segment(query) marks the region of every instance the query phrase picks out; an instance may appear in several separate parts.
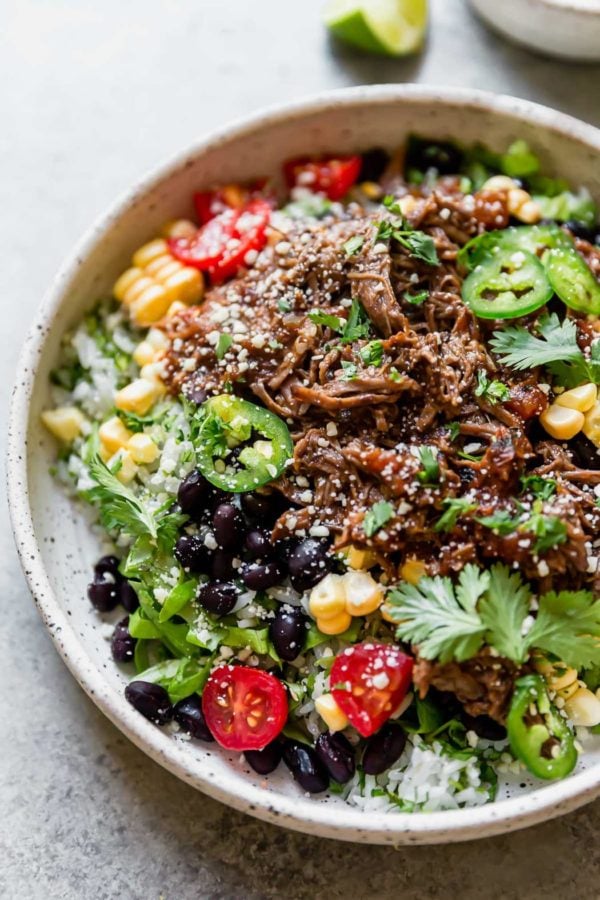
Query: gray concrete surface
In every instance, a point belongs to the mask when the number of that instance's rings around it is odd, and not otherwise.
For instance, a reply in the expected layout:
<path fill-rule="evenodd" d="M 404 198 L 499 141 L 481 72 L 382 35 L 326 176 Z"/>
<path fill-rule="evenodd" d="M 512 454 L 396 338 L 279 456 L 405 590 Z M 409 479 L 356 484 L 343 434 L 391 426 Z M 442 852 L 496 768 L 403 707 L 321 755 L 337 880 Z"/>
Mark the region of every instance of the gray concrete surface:
<path fill-rule="evenodd" d="M 331 87 L 369 82 L 414 81 L 482 87 L 535 99 L 600 124 L 600 68 L 560 65 L 514 49 L 484 29 L 460 0 L 433 0 L 431 38 L 422 57 L 404 62 L 370 59 L 330 46 L 319 22 L 320 0 L 103 0 L 4 0 L 0 5 L 0 250 L 2 285 L 0 328 L 1 402 L 5 413 L 19 346 L 41 295 L 64 254 L 86 226 L 135 177 L 205 131 L 258 106 Z M 191 790 L 148 760 L 100 715 L 62 665 L 39 621 L 16 560 L 4 509 L 0 566 L 0 670 L 0 896 L 9 900 L 58 900 L 233 898 L 424 898 L 544 898 L 549 895 L 585 900 L 600 896 L 600 803 L 526 832 L 456 846 L 394 850 L 329 842 L 276 829 L 231 811 Z"/>

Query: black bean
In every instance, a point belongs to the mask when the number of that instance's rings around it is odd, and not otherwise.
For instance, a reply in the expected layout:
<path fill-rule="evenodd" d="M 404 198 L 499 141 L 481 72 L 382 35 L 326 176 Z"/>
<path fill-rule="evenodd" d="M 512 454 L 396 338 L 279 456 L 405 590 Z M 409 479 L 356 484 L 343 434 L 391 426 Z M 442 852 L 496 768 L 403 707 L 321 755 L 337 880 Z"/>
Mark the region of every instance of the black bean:
<path fill-rule="evenodd" d="M 491 741 L 503 741 L 506 737 L 506 728 L 496 721 L 485 715 L 473 716 L 463 713 L 463 720 L 466 728 L 473 731 L 481 738 Z"/>
<path fill-rule="evenodd" d="M 245 751 L 244 754 L 246 760 L 253 770 L 262 775 L 268 775 L 277 768 L 282 758 L 283 747 L 279 741 L 275 740 L 267 745 L 262 750 L 253 750 Z"/>
<path fill-rule="evenodd" d="M 179 701 L 174 707 L 174 717 L 181 729 L 185 732 L 190 734 L 193 738 L 208 742 L 213 742 L 214 738 L 209 729 L 203 713 L 200 695 L 194 694 Z"/>
<path fill-rule="evenodd" d="M 367 151 L 362 154 L 361 170 L 359 176 L 359 181 L 369 181 L 376 182 L 380 179 L 390 160 L 390 156 L 384 149 L 377 147 Z"/>
<path fill-rule="evenodd" d="M 114 609 L 119 603 L 120 584 L 110 575 L 106 575 L 102 579 L 96 580 L 89 584 L 87 590 L 88 597 L 93 606 L 100 612 L 108 612 Z"/>
<path fill-rule="evenodd" d="M 212 523 L 216 542 L 222 549 L 229 550 L 240 549 L 242 544 L 245 528 L 245 524 L 241 513 L 236 506 L 228 502 L 226 503 L 220 503 L 216 508 L 213 514 Z"/>
<path fill-rule="evenodd" d="M 254 559 L 262 559 L 274 556 L 275 550 L 271 542 L 270 534 L 266 529 L 260 528 L 255 528 L 247 533 L 244 543 L 244 547 L 248 554 Z"/>
<path fill-rule="evenodd" d="M 337 733 L 324 733 L 319 736 L 316 743 L 315 752 L 334 780 L 340 784 L 344 784 L 352 778 L 355 772 L 355 750 L 344 735 Z"/>
<path fill-rule="evenodd" d="M 264 495 L 257 493 L 249 493 L 240 495 L 241 506 L 243 510 L 249 517 L 263 521 L 272 519 L 273 515 L 273 504 L 272 495 Z"/>
<path fill-rule="evenodd" d="M 313 748 L 296 741 L 286 741 L 284 745 L 283 754 L 284 761 L 290 770 L 294 778 L 305 792 L 318 793 L 325 791 L 330 783 L 327 770 L 315 752 Z"/>
<path fill-rule="evenodd" d="M 292 585 L 297 591 L 302 592 L 312 587 L 325 577 L 332 564 L 332 560 L 328 555 L 327 543 L 310 538 L 301 541 L 291 553 L 288 559 L 289 574 Z"/>
<path fill-rule="evenodd" d="M 139 606 L 139 599 L 137 593 L 128 581 L 122 580 L 119 585 L 119 601 L 128 613 L 133 613 Z"/>
<path fill-rule="evenodd" d="M 209 493 L 209 484 L 200 471 L 196 470 L 191 472 L 179 486 L 177 497 L 178 504 L 183 512 L 190 515 L 198 515 L 204 510 Z"/>
<path fill-rule="evenodd" d="M 231 612 L 237 601 L 239 595 L 239 591 L 235 584 L 226 582 L 220 582 L 216 581 L 201 585 L 198 590 L 197 597 L 198 602 L 208 611 L 220 616 L 226 615 Z"/>
<path fill-rule="evenodd" d="M 454 143 L 446 141 L 433 141 L 412 136 L 408 140 L 405 161 L 405 171 L 413 168 L 423 172 L 434 167 L 441 174 L 455 174 L 459 172 L 463 158 L 463 153 Z"/>
<path fill-rule="evenodd" d="M 118 662 L 127 662 L 133 659 L 136 641 L 129 633 L 128 627 L 129 621 L 128 616 L 123 619 L 115 626 L 111 640 L 111 650 L 113 658 Z"/>
<path fill-rule="evenodd" d="M 600 449 L 590 440 L 580 432 L 576 437 L 569 442 L 569 448 L 576 462 L 581 468 L 597 470 L 600 469 Z"/>
<path fill-rule="evenodd" d="M 298 608 L 280 609 L 271 621 L 269 629 L 270 637 L 274 647 L 280 658 L 285 661 L 292 661 L 301 653 L 306 639 L 307 629 L 307 619 L 302 610 Z"/>
<path fill-rule="evenodd" d="M 365 773 L 371 775 L 378 775 L 390 768 L 400 757 L 404 749 L 407 737 L 405 732 L 399 725 L 386 724 L 368 740 L 363 756 L 362 762 Z"/>
<path fill-rule="evenodd" d="M 265 590 L 278 584 L 283 580 L 284 574 L 284 568 L 279 561 L 271 561 L 263 564 L 257 563 L 243 563 L 239 570 L 239 576 L 246 587 L 254 591 Z"/>
<path fill-rule="evenodd" d="M 228 581 L 234 578 L 236 571 L 233 566 L 233 561 L 235 557 L 235 553 L 218 549 L 213 554 L 211 570 L 212 578 L 217 581 Z"/>
<path fill-rule="evenodd" d="M 119 580 L 119 559 L 113 555 L 107 555 L 100 558 L 94 567 L 95 580 L 99 580 L 101 581 L 106 574 L 110 574 L 115 580 Z"/>
<path fill-rule="evenodd" d="M 137 680 L 130 683 L 125 689 L 125 697 L 132 706 L 146 718 L 158 725 L 163 725 L 172 718 L 173 710 L 167 691 L 161 686 L 157 684 Z"/>
<path fill-rule="evenodd" d="M 585 222 L 580 220 L 570 220 L 564 223 L 566 228 L 569 230 L 574 237 L 580 238 L 593 244 L 596 234 L 596 229 Z"/>
<path fill-rule="evenodd" d="M 198 573 L 204 573 L 209 570 L 211 563 L 211 551 L 206 547 L 203 534 L 197 534 L 191 535 L 183 534 L 177 541 L 174 551 L 175 556 L 185 570 Z"/>

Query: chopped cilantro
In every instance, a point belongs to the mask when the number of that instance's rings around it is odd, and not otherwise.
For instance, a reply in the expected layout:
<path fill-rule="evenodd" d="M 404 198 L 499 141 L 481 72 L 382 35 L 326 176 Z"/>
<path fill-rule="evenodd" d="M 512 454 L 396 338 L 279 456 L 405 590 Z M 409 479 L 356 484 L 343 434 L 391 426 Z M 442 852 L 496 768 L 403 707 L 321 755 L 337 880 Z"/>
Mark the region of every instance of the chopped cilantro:
<path fill-rule="evenodd" d="M 518 527 L 520 520 L 520 516 L 512 516 L 508 510 L 501 509 L 489 515 L 481 517 L 476 517 L 477 522 L 493 531 L 495 533 L 501 535 L 507 535 L 513 533 Z"/>
<path fill-rule="evenodd" d="M 231 346 L 233 342 L 233 338 L 230 334 L 224 333 L 220 333 L 215 349 L 215 354 L 218 360 L 222 360 L 225 355 Z"/>
<path fill-rule="evenodd" d="M 424 485 L 434 485 L 439 482 L 440 474 L 439 464 L 437 458 L 437 452 L 434 447 L 426 446 L 421 446 L 418 450 L 422 468 L 417 474 L 419 481 Z"/>
<path fill-rule="evenodd" d="M 557 488 L 557 482 L 553 479 L 549 477 L 544 477 L 537 475 L 522 475 L 520 478 L 522 492 L 530 492 L 539 499 L 544 500 L 550 499 L 556 492 Z"/>
<path fill-rule="evenodd" d="M 362 338 L 368 337 L 370 326 L 370 322 L 366 313 L 359 301 L 353 298 L 350 312 L 343 328 L 341 340 L 342 345 L 352 343 Z"/>
<path fill-rule="evenodd" d="M 460 429 L 461 427 L 459 421 L 452 421 L 447 423 L 447 427 L 449 434 L 450 440 L 453 441 L 457 439 L 460 434 Z"/>
<path fill-rule="evenodd" d="M 567 526 L 558 516 L 543 514 L 541 510 L 541 500 L 535 500 L 532 515 L 520 526 L 520 531 L 533 533 L 536 538 L 533 548 L 536 553 L 545 552 L 567 541 Z"/>
<path fill-rule="evenodd" d="M 465 497 L 458 497 L 456 498 L 446 498 L 443 502 L 443 512 L 441 517 L 436 523 L 433 530 L 437 532 L 446 531 L 450 531 L 456 524 L 460 516 L 464 514 L 475 510 L 477 505 Z"/>
<path fill-rule="evenodd" d="M 487 374 L 484 370 L 479 370 L 477 374 L 477 385 L 474 392 L 476 396 L 488 400 L 493 404 L 506 401 L 510 398 L 510 390 L 507 385 L 500 381 L 496 380 L 490 380 Z"/>
<path fill-rule="evenodd" d="M 343 360 L 341 363 L 342 370 L 343 368 L 342 380 L 349 381 L 356 379 L 357 375 L 357 368 L 356 364 Z"/>
<path fill-rule="evenodd" d="M 313 310 L 308 312 L 308 318 L 315 324 L 322 325 L 331 329 L 339 333 L 344 328 L 344 320 L 337 316 L 323 312 L 320 310 Z"/>
<path fill-rule="evenodd" d="M 359 354 L 364 364 L 368 366 L 371 365 L 377 367 L 381 366 L 383 359 L 383 342 L 380 340 L 372 340 L 359 351 Z"/>
<path fill-rule="evenodd" d="M 344 252 L 348 258 L 356 254 L 362 247 L 364 243 L 365 238 L 361 235 L 355 235 L 347 240 L 343 245 Z"/>
<path fill-rule="evenodd" d="M 405 291 L 402 296 L 404 300 L 413 305 L 418 306 L 423 304 L 429 297 L 429 293 L 426 289 L 415 294 L 411 294 L 409 291 Z"/>
<path fill-rule="evenodd" d="M 283 298 L 277 301 L 277 307 L 280 312 L 288 312 L 292 309 L 291 303 L 287 300 Z"/>
<path fill-rule="evenodd" d="M 394 515 L 394 507 L 387 501 L 377 501 L 366 514 L 363 521 L 363 529 L 367 537 L 371 537 L 385 525 Z"/>

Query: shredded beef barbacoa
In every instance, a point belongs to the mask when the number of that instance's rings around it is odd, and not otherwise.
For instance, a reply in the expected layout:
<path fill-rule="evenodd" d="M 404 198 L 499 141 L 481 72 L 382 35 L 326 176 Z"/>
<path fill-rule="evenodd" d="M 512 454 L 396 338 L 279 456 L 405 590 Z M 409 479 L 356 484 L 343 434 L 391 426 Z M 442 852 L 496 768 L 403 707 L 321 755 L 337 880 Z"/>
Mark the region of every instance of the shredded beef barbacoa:
<path fill-rule="evenodd" d="M 475 234 L 509 225 L 506 192 L 481 191 L 470 196 L 460 193 L 456 179 L 446 178 L 418 197 L 415 188 L 406 215 L 411 225 L 434 237 L 439 266 L 418 259 L 397 243 L 376 241 L 376 223 L 382 216 L 354 202 L 323 219 L 294 220 L 275 214 L 269 244 L 252 267 L 228 283 L 210 288 L 202 305 L 187 309 L 171 320 L 168 371 L 171 388 L 199 401 L 231 384 L 237 393 L 260 402 L 287 421 L 295 444 L 293 464 L 274 485 L 292 505 L 275 524 L 275 536 L 309 533 L 316 526 L 328 530 L 337 550 L 351 544 L 374 551 L 386 578 L 393 581 L 407 557 L 422 560 L 429 575 L 455 573 L 468 562 L 503 561 L 516 568 L 540 591 L 564 587 L 600 589 L 600 579 L 588 561 L 600 518 L 593 487 L 600 483 L 600 456 L 584 437 L 563 445 L 549 438 L 536 421 L 552 398 L 541 371 L 522 373 L 500 368 L 487 346 L 495 323 L 475 318 L 461 299 L 462 272 L 456 252 Z M 484 713 L 501 720 L 517 669 L 508 661 L 478 656 L 461 666 L 419 662 L 414 678 L 423 693 L 429 684 L 455 693 L 473 715 Z M 515 496 L 531 507 L 535 499 L 520 487 L 520 476 L 538 474 L 557 480 L 556 494 L 543 502 L 542 513 L 558 517 L 567 526 L 566 540 L 537 553 L 533 536 L 518 530 L 502 535 L 477 521 L 500 511 L 516 515 Z M 346 320 L 354 297 L 368 318 L 369 333 L 345 343 L 332 328 L 312 320 L 307 313 L 317 310 Z M 382 498 L 393 503 L 395 514 L 383 527 L 369 538 L 363 528 L 365 514 Z M 504 382 L 510 398 L 494 403 L 475 393 L 479 372 Z M 419 447 L 436 447 L 441 477 L 435 485 L 421 482 Z M 468 498 L 469 508 L 447 532 L 435 528 L 449 498 Z M 360 353 L 373 340 L 383 341 L 381 365 L 367 365 Z M 221 360 L 215 352 L 220 331 L 232 333 L 236 341 Z M 579 247 L 591 266 L 600 269 L 600 247 Z M 351 236 L 365 237 L 360 251 L 348 257 L 343 245 Z M 582 347 L 589 338 L 589 324 L 581 318 L 578 331 Z M 409 190 L 398 180 L 385 187 L 400 196 Z M 422 303 L 410 302 L 424 290 L 429 294 Z"/>

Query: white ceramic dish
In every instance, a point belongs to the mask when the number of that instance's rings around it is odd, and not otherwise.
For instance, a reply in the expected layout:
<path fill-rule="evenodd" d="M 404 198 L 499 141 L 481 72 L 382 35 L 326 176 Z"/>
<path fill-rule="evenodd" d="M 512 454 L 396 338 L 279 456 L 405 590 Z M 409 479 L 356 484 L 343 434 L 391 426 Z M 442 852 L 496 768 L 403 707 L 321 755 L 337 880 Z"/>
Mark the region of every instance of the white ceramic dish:
<path fill-rule="evenodd" d="M 136 186 L 92 227 L 58 274 L 36 318 L 23 351 L 12 406 L 10 426 L 8 478 L 12 518 L 22 565 L 43 619 L 61 655 L 80 684 L 107 716 L 153 759 L 195 787 L 236 808 L 284 826 L 339 839 L 388 844 L 440 842 L 475 838 L 522 827 L 571 810 L 600 794 L 600 740 L 586 752 L 575 774 L 565 781 L 547 785 L 518 782 L 505 786 L 497 803 L 473 809 L 415 815 L 363 813 L 334 797 L 312 798 L 302 795 L 285 771 L 262 780 L 236 758 L 212 745 L 179 742 L 141 717 L 123 698 L 124 677 L 110 658 L 108 642 L 101 636 L 101 621 L 85 599 L 85 585 L 99 548 L 80 511 L 70 504 L 47 471 L 55 448 L 37 423 L 48 396 L 48 374 L 56 360 L 61 335 L 100 296 L 106 293 L 137 247 L 155 234 L 165 220 L 187 213 L 192 190 L 218 182 L 240 180 L 276 171 L 282 160 L 303 153 L 336 152 L 399 145 L 411 130 L 430 136 L 458 138 L 465 143 L 480 140 L 501 149 L 519 136 L 529 141 L 542 158 L 544 170 L 582 181 L 600 198 L 600 132 L 576 120 L 528 102 L 476 92 L 412 86 L 377 86 L 336 92 L 256 115 L 196 144 Z"/>
<path fill-rule="evenodd" d="M 512 41 L 547 55 L 578 62 L 600 61 L 600 0 L 470 0 L 473 7 L 490 26 Z"/>

